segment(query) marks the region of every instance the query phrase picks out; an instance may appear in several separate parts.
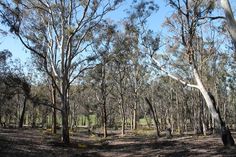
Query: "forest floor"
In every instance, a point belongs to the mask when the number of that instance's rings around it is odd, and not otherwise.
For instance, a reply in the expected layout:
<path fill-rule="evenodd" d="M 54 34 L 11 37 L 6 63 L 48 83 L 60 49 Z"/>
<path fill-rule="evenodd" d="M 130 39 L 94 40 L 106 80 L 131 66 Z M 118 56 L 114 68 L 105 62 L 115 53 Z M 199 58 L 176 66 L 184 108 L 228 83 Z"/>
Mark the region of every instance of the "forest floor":
<path fill-rule="evenodd" d="M 119 136 L 114 130 L 107 139 L 100 138 L 98 134 L 90 134 L 86 131 L 81 131 L 78 133 L 71 133 L 71 145 L 65 145 L 60 142 L 60 135 L 52 135 L 49 130 L 35 129 L 4 129 L 0 128 L 0 156 L 3 157 L 150 157 L 175 156 L 173 157 L 182 156 L 197 156 L 201 157 L 206 156 L 236 156 L 236 147 L 225 147 L 223 146 L 219 136 L 215 135 L 203 136 L 196 136 L 186 135 L 181 137 L 176 135 L 171 140 L 164 137 L 159 138 L 158 140 L 153 136 L 149 134 L 129 133 L 125 136 Z M 234 139 L 236 139 L 236 132 L 233 132 Z"/>

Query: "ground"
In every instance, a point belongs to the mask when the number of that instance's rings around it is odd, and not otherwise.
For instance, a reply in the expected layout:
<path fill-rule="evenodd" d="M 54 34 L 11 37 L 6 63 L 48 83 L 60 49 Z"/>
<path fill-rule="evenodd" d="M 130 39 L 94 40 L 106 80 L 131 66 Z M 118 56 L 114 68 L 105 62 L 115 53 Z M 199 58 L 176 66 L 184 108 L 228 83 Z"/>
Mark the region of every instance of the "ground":
<path fill-rule="evenodd" d="M 116 157 L 150 157 L 175 156 L 173 157 L 182 156 L 228 156 L 236 156 L 236 147 L 224 147 L 218 135 L 201 136 L 186 135 L 184 136 L 174 136 L 171 140 L 164 137 L 157 139 L 154 136 L 137 133 L 130 133 L 127 135 L 122 137 L 117 134 L 117 132 L 113 132 L 111 136 L 106 139 L 99 137 L 98 134 L 90 134 L 86 131 L 81 131 L 77 133 L 71 133 L 71 145 L 65 145 L 60 142 L 60 135 L 52 135 L 49 130 L 33 129 L 0 129 L 0 156 L 3 157 L 49 157 Z M 236 133 L 233 132 L 234 139 L 236 139 Z"/>

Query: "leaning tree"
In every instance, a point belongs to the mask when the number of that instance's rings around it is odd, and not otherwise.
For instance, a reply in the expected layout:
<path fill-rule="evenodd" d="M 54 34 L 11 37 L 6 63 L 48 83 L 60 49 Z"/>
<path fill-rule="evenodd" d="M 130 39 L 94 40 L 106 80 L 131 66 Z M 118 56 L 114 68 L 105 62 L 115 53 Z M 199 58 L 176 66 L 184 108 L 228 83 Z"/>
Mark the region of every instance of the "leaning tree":
<path fill-rule="evenodd" d="M 156 49 L 149 41 L 144 44 L 152 47 L 150 57 L 151 55 L 152 62 L 155 67 L 163 72 L 170 77 L 180 82 L 186 86 L 197 89 L 200 91 L 206 102 L 206 104 L 212 116 L 219 125 L 221 130 L 221 134 L 224 145 L 234 145 L 234 141 L 228 128 L 222 118 L 219 109 L 216 104 L 214 96 L 207 90 L 205 85 L 200 76 L 200 66 L 199 61 L 196 56 L 204 50 L 198 48 L 200 35 L 199 30 L 200 26 L 205 24 L 210 20 L 214 20 L 222 17 L 220 16 L 216 17 L 211 14 L 214 8 L 214 1 L 207 1 L 202 0 L 198 1 L 172 0 L 168 0 L 169 5 L 174 9 L 174 11 L 171 17 L 167 19 L 165 23 L 172 32 L 172 41 L 169 42 L 169 51 L 177 52 L 176 56 L 182 59 L 182 63 L 186 65 L 189 69 L 189 74 L 193 76 L 195 84 L 190 83 L 182 78 L 176 76 L 171 74 L 168 70 L 161 65 L 154 53 Z M 166 58 L 170 61 L 173 61 L 173 58 Z M 154 40 L 150 38 L 152 41 Z"/>

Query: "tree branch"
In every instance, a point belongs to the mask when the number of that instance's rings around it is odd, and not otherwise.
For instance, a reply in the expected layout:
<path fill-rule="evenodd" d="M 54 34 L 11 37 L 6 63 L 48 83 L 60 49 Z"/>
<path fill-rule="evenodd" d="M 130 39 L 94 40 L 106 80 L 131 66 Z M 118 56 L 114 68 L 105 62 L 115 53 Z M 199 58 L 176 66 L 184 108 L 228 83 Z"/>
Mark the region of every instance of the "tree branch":
<path fill-rule="evenodd" d="M 152 62 L 155 67 L 163 72 L 173 79 L 181 83 L 186 86 L 194 88 L 199 89 L 198 85 L 196 85 L 188 83 L 185 81 L 172 74 L 170 74 L 170 73 L 166 71 L 167 70 L 163 68 L 155 58 L 151 57 L 151 58 L 153 62 Z"/>

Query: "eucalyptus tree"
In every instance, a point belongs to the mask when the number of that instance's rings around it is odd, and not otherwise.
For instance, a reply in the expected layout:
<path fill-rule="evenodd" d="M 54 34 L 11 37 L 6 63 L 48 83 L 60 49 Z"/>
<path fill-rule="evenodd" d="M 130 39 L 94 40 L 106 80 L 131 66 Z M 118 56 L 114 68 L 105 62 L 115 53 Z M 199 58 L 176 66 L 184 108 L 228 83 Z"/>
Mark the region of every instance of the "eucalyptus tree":
<path fill-rule="evenodd" d="M 9 63 L 8 61 L 11 57 L 12 56 L 11 52 L 7 50 L 4 50 L 0 52 L 0 81 L 1 79 L 0 88 L 1 90 L 0 95 L 0 99 L 3 104 L 5 104 L 8 100 L 8 104 L 12 99 L 18 95 L 18 97 L 23 96 L 24 101 L 23 102 L 23 106 L 22 111 L 20 115 L 18 126 L 21 128 L 23 127 L 23 122 L 25 114 L 26 108 L 26 104 L 30 97 L 30 90 L 31 88 L 29 83 L 27 79 L 22 71 L 22 67 L 21 67 L 20 63 L 17 62 L 17 59 L 14 63 L 12 60 Z M 3 107 L 3 105 L 0 105 L 0 111 Z M 12 63 L 12 65 L 9 64 Z"/>
<path fill-rule="evenodd" d="M 222 138 L 224 145 L 234 145 L 234 141 L 228 128 L 222 118 L 220 114 L 219 109 L 217 109 L 215 99 L 213 95 L 207 90 L 199 74 L 199 63 L 196 57 L 197 54 L 202 52 L 196 45 L 198 44 L 197 37 L 199 36 L 198 32 L 199 30 L 199 26 L 207 22 L 208 19 L 215 19 L 211 17 L 211 13 L 214 8 L 212 1 L 204 2 L 206 1 L 196 1 L 168 0 L 169 4 L 174 8 L 174 12 L 170 18 L 167 18 L 166 23 L 169 27 L 171 31 L 173 31 L 172 37 L 173 41 L 169 45 L 173 53 L 174 52 L 178 52 L 178 57 L 182 57 L 183 63 L 189 68 L 189 72 L 193 77 L 196 83 L 197 84 L 192 84 L 187 81 L 184 81 L 181 77 L 177 77 L 168 72 L 163 66 L 159 63 L 154 54 L 150 54 L 153 62 L 153 65 L 157 68 L 162 71 L 170 77 L 180 82 L 186 86 L 197 89 L 200 91 L 206 102 L 206 104 L 213 118 L 214 118 L 221 128 L 221 132 Z"/>
<path fill-rule="evenodd" d="M 32 53 L 36 60 L 40 61 L 42 67 L 49 77 L 50 76 L 61 99 L 62 130 L 63 142 L 65 143 L 69 143 L 68 115 L 69 111 L 69 90 L 71 83 L 87 69 L 92 68 L 92 62 L 95 58 L 91 56 L 90 47 L 93 42 L 92 38 L 97 25 L 103 20 L 105 15 L 116 8 L 123 0 L 80 0 L 82 1 L 72 0 L 51 1 L 47 0 L 30 0 L 22 1 L 18 0 L 6 1 L 5 0 L 0 2 L 1 8 L 1 14 L 2 22 L 8 26 L 9 26 L 11 32 L 15 34 L 26 48 Z"/>
<path fill-rule="evenodd" d="M 113 62 L 113 66 L 112 68 L 113 72 L 112 76 L 115 83 L 115 86 L 117 93 L 115 93 L 117 97 L 117 101 L 119 105 L 121 118 L 121 134 L 124 135 L 125 133 L 126 115 L 126 102 L 127 97 L 126 96 L 128 80 L 127 78 L 128 74 L 128 67 L 127 60 L 126 56 L 125 51 L 119 50 L 118 51 L 114 50 L 118 53 L 115 54 L 115 61 Z M 117 44 L 118 44 L 116 48 L 120 49 L 124 43 L 122 41 L 120 44 L 119 40 Z"/>
<path fill-rule="evenodd" d="M 111 88 L 111 80 L 109 80 L 110 71 L 108 67 L 111 63 L 113 59 L 112 45 L 114 38 L 114 34 L 116 30 L 116 25 L 112 24 L 113 23 L 109 20 L 102 22 L 101 24 L 101 28 L 98 34 L 98 36 L 95 43 L 93 48 L 96 53 L 97 54 L 99 63 L 96 66 L 94 70 L 95 70 L 95 75 L 93 75 L 94 80 L 96 83 L 99 90 L 97 97 L 99 104 L 101 104 L 102 115 L 103 131 L 104 138 L 107 137 L 107 117 L 108 119 L 107 112 L 107 99 L 109 95 Z"/>
<path fill-rule="evenodd" d="M 158 6 L 151 0 L 144 0 L 140 1 L 133 1 L 131 5 L 131 9 L 129 9 L 127 13 L 127 17 L 124 20 L 124 31 L 125 35 L 124 40 L 125 42 L 119 47 L 123 47 L 123 51 L 125 51 L 127 59 L 128 69 L 128 79 L 130 86 L 131 94 L 133 98 L 132 103 L 134 105 L 131 105 L 132 115 L 131 119 L 132 129 L 136 129 L 137 127 L 137 123 L 138 119 L 137 118 L 138 110 L 139 102 L 142 98 L 142 92 L 144 84 L 148 80 L 146 75 L 147 73 L 147 69 L 144 63 L 145 61 L 144 56 L 141 49 L 140 48 L 140 44 L 142 41 L 141 39 L 143 34 L 142 29 L 146 29 L 145 24 L 152 13 L 158 10 Z"/>
<path fill-rule="evenodd" d="M 142 93 L 146 86 L 146 80 L 148 80 L 147 72 L 147 68 L 140 62 L 141 58 L 139 51 L 135 51 L 131 56 L 130 61 L 131 59 L 130 67 L 128 71 L 130 71 L 128 76 L 128 80 L 130 85 L 131 103 L 131 110 L 132 114 L 131 117 L 132 123 L 131 121 L 132 127 L 132 129 L 136 130 L 138 126 L 137 127 L 138 120 L 139 122 L 138 116 L 139 112 L 139 107 L 141 104 L 141 100 L 144 96 L 144 93 Z"/>
<path fill-rule="evenodd" d="M 132 111 L 131 119 L 132 129 L 137 129 L 138 115 L 138 108 L 140 100 L 142 96 L 141 91 L 142 91 L 144 87 L 145 79 L 147 79 L 147 69 L 143 63 L 144 58 L 139 48 L 139 33 L 137 29 L 136 31 L 136 28 L 129 24 L 129 20 L 127 20 L 125 26 L 126 41 L 128 41 L 128 44 L 126 44 L 126 51 L 128 58 L 129 62 L 128 73 L 128 82 L 130 85 L 130 92 L 132 100 L 131 101 L 131 113 Z"/>
<path fill-rule="evenodd" d="M 7 99 L 10 98 L 12 91 L 8 88 L 7 87 L 5 83 L 4 84 L 5 80 L 5 76 L 9 73 L 9 69 L 10 69 L 8 64 L 7 63 L 8 59 L 12 56 L 12 53 L 10 51 L 6 50 L 2 51 L 0 51 L 0 99 L 1 103 L 0 108 L 0 120 L 1 124 L 3 124 L 2 121 L 4 106 L 6 105 L 4 105 Z"/>
<path fill-rule="evenodd" d="M 3 102 L 3 105 L 7 100 L 9 104 L 14 97 L 18 97 L 19 100 L 21 96 L 22 98 L 23 96 L 23 105 L 21 113 L 20 112 L 18 127 L 21 128 L 23 127 L 24 117 L 25 119 L 26 105 L 28 100 L 30 100 L 31 88 L 31 86 L 25 76 L 21 76 L 18 74 L 11 73 L 7 73 L 2 76 L 1 79 L 1 87 L 3 87 L 6 89 L 1 89 L 1 96 L 2 94 L 3 98 L 1 98 Z M 6 98 L 8 99 L 5 99 Z"/>

